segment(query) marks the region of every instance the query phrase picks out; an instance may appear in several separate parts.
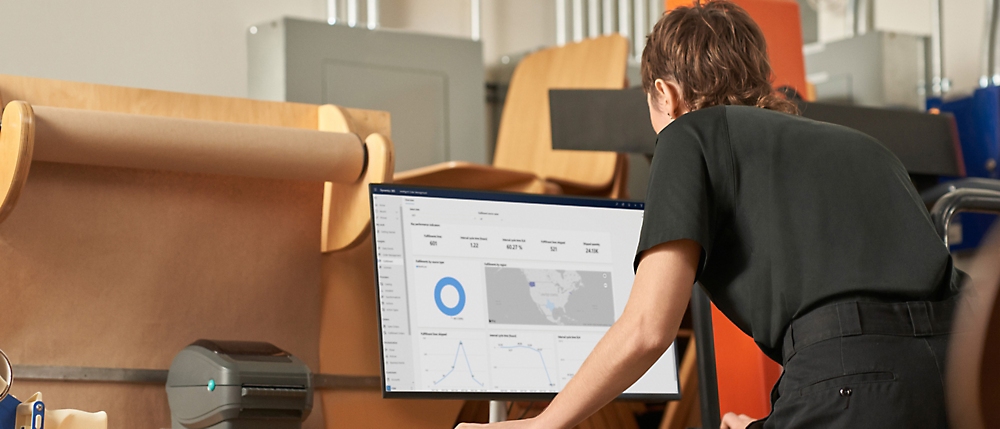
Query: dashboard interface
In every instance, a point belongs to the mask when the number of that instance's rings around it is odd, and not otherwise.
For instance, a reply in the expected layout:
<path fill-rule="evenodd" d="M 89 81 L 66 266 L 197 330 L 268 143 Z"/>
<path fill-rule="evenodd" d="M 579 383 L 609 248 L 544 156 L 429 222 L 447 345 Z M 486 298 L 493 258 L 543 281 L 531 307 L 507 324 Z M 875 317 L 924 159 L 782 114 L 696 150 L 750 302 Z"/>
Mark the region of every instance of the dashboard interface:
<path fill-rule="evenodd" d="M 553 395 L 563 388 L 624 309 L 634 278 L 632 264 L 642 223 L 642 203 L 622 201 L 408 187 L 395 185 L 370 185 L 379 312 L 384 397 L 423 396 L 481 397 Z M 679 391 L 675 345 L 671 347 L 644 376 L 625 391 L 624 397 L 657 399 L 677 397 Z"/>

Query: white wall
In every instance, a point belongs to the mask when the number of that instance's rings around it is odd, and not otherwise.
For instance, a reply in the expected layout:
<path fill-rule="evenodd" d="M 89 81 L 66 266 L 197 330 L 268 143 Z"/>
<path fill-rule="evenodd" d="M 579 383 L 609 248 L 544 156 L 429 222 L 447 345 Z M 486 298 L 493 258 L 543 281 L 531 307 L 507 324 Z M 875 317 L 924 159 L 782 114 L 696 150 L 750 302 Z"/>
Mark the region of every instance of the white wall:
<path fill-rule="evenodd" d="M 981 73 L 983 36 L 986 24 L 984 16 L 985 4 L 984 0 L 944 0 L 944 46 L 945 76 L 951 79 L 953 85 L 952 96 L 970 93 L 977 87 Z"/>
<path fill-rule="evenodd" d="M 519 53 L 555 44 L 555 0 L 481 0 L 481 39 L 483 43 L 484 65 L 496 65 L 500 58 L 506 54 Z M 455 37 L 471 38 L 471 4 L 469 0 L 381 0 L 381 23 L 383 27 Z"/>
<path fill-rule="evenodd" d="M 246 30 L 251 25 L 283 16 L 291 16 L 326 21 L 326 0 L 91 0 L 81 1 L 33 0 L 0 0 L 0 56 L 0 73 L 196 93 L 242 97 L 247 96 Z M 494 65 L 502 55 L 554 44 L 554 2 L 550 0 L 482 0 L 482 35 L 485 63 Z M 469 0 L 381 0 L 381 21 L 384 27 L 465 38 L 470 37 L 471 16 Z"/>
<path fill-rule="evenodd" d="M 483 0 L 483 35 L 484 41 L 488 39 L 489 43 L 484 44 L 484 59 L 487 66 L 496 65 L 502 56 L 536 49 L 556 44 L 555 17 L 555 0 Z"/>
<path fill-rule="evenodd" d="M 326 20 L 326 0 L 100 0 L 70 1 L 48 0 L 0 0 L 0 69 L 0 73 L 227 96 L 247 96 L 246 32 L 249 25 L 284 15 Z"/>

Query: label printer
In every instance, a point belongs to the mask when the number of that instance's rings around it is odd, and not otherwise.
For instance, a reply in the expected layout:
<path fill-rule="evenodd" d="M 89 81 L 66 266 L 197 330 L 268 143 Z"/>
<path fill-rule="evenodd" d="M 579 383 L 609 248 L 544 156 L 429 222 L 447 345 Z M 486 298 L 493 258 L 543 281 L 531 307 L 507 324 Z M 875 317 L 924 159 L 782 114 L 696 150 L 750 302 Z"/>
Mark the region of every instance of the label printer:
<path fill-rule="evenodd" d="M 312 408 L 313 394 L 310 370 L 303 362 L 272 344 L 261 342 L 198 340 L 185 348 L 175 357 L 169 370 L 166 387 L 173 429 L 254 429 L 261 428 L 284 429 L 299 429 Z"/>

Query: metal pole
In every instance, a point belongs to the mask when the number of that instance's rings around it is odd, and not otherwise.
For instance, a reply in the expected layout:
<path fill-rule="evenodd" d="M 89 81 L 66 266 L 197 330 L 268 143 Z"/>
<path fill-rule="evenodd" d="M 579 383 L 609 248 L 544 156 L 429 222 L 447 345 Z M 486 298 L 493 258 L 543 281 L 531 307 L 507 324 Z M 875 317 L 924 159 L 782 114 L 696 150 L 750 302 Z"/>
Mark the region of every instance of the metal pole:
<path fill-rule="evenodd" d="M 857 36 L 856 28 L 857 28 L 856 22 L 857 16 L 858 4 L 859 0 L 848 0 L 846 9 L 845 10 L 845 30 L 849 37 L 853 37 Z"/>
<path fill-rule="evenodd" d="M 854 0 L 854 17 L 853 21 L 854 27 L 854 35 L 857 36 L 866 34 L 874 30 L 874 2 L 871 0 Z"/>
<path fill-rule="evenodd" d="M 629 6 L 630 4 L 630 0 L 619 0 L 618 3 L 619 8 L 618 15 L 619 21 L 618 32 L 623 36 L 628 38 L 630 34 L 629 26 L 630 28 L 631 15 Z"/>
<path fill-rule="evenodd" d="M 950 90 L 948 81 L 944 76 L 943 30 L 943 0 L 932 0 L 932 25 L 930 57 L 930 64 L 931 75 L 929 93 L 932 97 L 941 97 Z"/>
<path fill-rule="evenodd" d="M 328 17 L 328 21 L 327 21 L 329 25 L 334 25 L 338 23 L 339 16 L 340 2 L 339 0 L 327 0 Z"/>
<path fill-rule="evenodd" d="M 565 45 L 567 40 L 567 0 L 556 0 L 556 41 L 558 46 Z"/>
<path fill-rule="evenodd" d="M 614 9 L 613 0 L 603 0 L 602 3 L 603 32 L 603 34 L 610 34 L 615 31 L 614 26 Z"/>
<path fill-rule="evenodd" d="M 17 365 L 12 368 L 17 374 L 18 380 L 33 381 L 48 381 L 71 382 L 149 384 L 164 384 L 167 380 L 169 370 L 120 368 L 55 366 Z M 313 373 L 312 378 L 313 388 L 317 390 L 377 390 L 381 388 L 381 381 L 379 376 L 366 376 L 325 374 Z"/>
<path fill-rule="evenodd" d="M 649 25 L 647 29 L 649 31 L 653 30 L 652 29 L 662 16 L 663 12 L 664 2 L 660 0 L 649 0 Z"/>
<path fill-rule="evenodd" d="M 980 79 L 980 86 L 983 87 L 1000 85 L 1000 74 L 998 74 L 997 59 L 997 44 L 998 22 L 1000 19 L 1000 0 L 987 0 L 985 3 L 987 9 L 985 14 L 986 24 L 984 33 L 982 75 Z"/>
<path fill-rule="evenodd" d="M 587 8 L 588 14 L 588 37 L 598 37 L 601 33 L 601 29 L 599 1 L 597 0 L 588 0 Z"/>
<path fill-rule="evenodd" d="M 642 51 L 645 45 L 645 36 L 649 33 L 646 30 L 646 14 L 645 5 L 646 1 L 642 0 L 634 0 L 634 23 L 633 30 L 634 34 L 632 39 L 633 43 L 633 54 L 638 61 L 641 57 Z"/>
<path fill-rule="evenodd" d="M 367 0 L 366 10 L 367 16 L 367 28 L 371 30 L 378 28 L 379 24 L 379 0 Z"/>
<path fill-rule="evenodd" d="M 358 23 L 359 7 L 358 0 L 347 0 L 347 23 L 349 27 L 356 27 Z"/>
<path fill-rule="evenodd" d="M 489 423 L 493 423 L 502 422 L 507 420 L 507 407 L 506 402 L 494 400 L 491 400 L 489 406 L 490 404 L 489 413 Z"/>
<path fill-rule="evenodd" d="M 583 21 L 583 0 L 573 0 L 573 40 L 576 42 L 583 40 L 584 36 Z"/>
<path fill-rule="evenodd" d="M 481 38 L 481 0 L 471 0 L 471 39 L 478 42 Z"/>
<path fill-rule="evenodd" d="M 713 335 L 713 326 L 711 302 L 703 288 L 700 284 L 696 284 L 693 288 L 690 305 L 690 312 L 695 334 L 695 342 L 698 371 L 698 390 L 702 427 L 707 428 L 715 428 L 720 426 L 720 407 L 718 393 L 718 377 L 715 364 L 716 360 Z"/>

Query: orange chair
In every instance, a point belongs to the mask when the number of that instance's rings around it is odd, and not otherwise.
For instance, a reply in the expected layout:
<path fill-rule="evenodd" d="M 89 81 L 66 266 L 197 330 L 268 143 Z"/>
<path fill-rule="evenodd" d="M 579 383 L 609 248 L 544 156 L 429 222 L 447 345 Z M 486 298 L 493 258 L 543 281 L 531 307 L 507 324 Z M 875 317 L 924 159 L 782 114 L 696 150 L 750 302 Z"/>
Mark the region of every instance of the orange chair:
<path fill-rule="evenodd" d="M 747 11 L 760 27 L 767 42 L 769 55 L 774 75 L 773 87 L 790 86 L 805 95 L 807 86 L 805 75 L 804 57 L 802 52 L 803 40 L 798 3 L 794 0 L 730 0 Z M 666 11 L 679 6 L 690 6 L 694 0 L 665 0 Z"/>
<path fill-rule="evenodd" d="M 752 339 L 737 328 L 713 304 L 712 309 L 712 320 L 715 348 L 719 409 L 723 414 L 730 411 L 745 414 L 755 418 L 763 418 L 770 413 L 770 390 L 780 375 L 781 368 L 762 353 Z M 803 52 L 803 42 L 798 3 L 794 0 L 731 0 L 747 11 L 760 27 L 767 41 L 769 54 L 774 75 L 773 87 L 789 86 L 804 94 L 807 92 Z M 665 0 L 666 10 L 692 4 L 692 0 Z"/>

